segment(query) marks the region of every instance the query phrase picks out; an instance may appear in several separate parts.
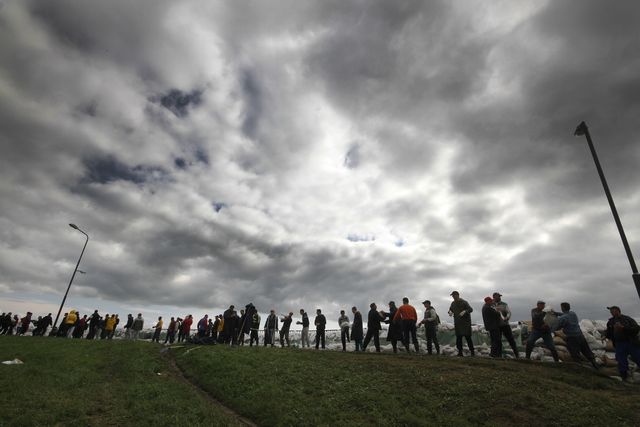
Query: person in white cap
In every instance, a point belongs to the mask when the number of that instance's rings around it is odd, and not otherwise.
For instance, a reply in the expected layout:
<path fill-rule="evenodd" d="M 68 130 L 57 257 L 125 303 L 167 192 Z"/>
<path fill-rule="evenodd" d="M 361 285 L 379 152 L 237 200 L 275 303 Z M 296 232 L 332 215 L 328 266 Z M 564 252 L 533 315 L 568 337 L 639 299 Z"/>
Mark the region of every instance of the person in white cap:
<path fill-rule="evenodd" d="M 508 304 L 501 299 L 502 295 L 498 292 L 493 292 L 493 300 L 495 304 L 497 311 L 501 314 L 500 329 L 501 335 L 507 340 L 514 353 L 515 357 L 519 359 L 519 354 L 517 346 L 509 323 L 511 316 L 511 312 Z"/>

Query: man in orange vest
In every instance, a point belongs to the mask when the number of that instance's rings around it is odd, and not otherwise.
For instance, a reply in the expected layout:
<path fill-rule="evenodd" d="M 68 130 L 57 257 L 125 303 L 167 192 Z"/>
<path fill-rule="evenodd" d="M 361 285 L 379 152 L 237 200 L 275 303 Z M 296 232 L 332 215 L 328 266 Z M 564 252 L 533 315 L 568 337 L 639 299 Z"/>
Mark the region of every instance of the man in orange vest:
<path fill-rule="evenodd" d="M 417 313 L 414 307 L 409 304 L 409 299 L 406 297 L 403 298 L 403 305 L 398 308 L 393 320 L 401 320 L 401 325 L 403 337 L 403 343 L 408 354 L 410 352 L 409 347 L 409 340 L 411 339 L 414 345 L 416 353 L 419 353 L 419 345 L 416 334 Z"/>

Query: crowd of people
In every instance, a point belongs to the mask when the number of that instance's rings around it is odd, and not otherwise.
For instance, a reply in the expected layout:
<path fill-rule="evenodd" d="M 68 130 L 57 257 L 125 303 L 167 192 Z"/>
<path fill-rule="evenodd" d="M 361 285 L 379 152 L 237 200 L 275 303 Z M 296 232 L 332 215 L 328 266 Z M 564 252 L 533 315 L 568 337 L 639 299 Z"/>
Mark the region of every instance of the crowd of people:
<path fill-rule="evenodd" d="M 347 342 L 354 342 L 356 352 L 364 352 L 372 341 L 376 352 L 380 352 L 380 334 L 383 322 L 388 325 L 386 340 L 391 343 L 394 354 L 401 348 L 407 353 L 420 351 L 416 330 L 424 324 L 427 354 L 441 354 L 437 334 L 440 317 L 429 300 L 423 300 L 424 316 L 419 322 L 417 311 L 405 296 L 398 308 L 393 300 L 388 303 L 388 310 L 378 310 L 376 303 L 371 303 L 367 315 L 366 335 L 361 312 L 355 306 L 351 308 L 353 322 L 343 309 L 337 319 L 343 351 L 347 351 Z M 166 327 L 164 344 L 187 341 L 245 346 L 247 334 L 249 338 L 248 346 L 259 345 L 259 330 L 263 331 L 263 346 L 290 346 L 290 331 L 293 320 L 293 312 L 279 316 L 271 309 L 263 324 L 256 308 L 251 302 L 238 312 L 233 305 L 213 319 L 206 315 L 196 323 L 195 334 L 191 334 L 194 319 L 192 315 L 171 318 Z M 560 359 L 551 334 L 561 329 L 566 337 L 567 349 L 577 363 L 584 357 L 595 369 L 599 366 L 581 330 L 578 317 L 567 302 L 560 303 L 562 313 L 557 313 L 557 322 L 551 325 L 546 320 L 546 303 L 540 299 L 531 311 L 531 325 L 525 347 L 525 357 L 529 360 L 535 343 L 541 338 L 556 362 Z M 624 380 L 629 377 L 629 357 L 640 367 L 640 328 L 634 319 L 623 314 L 618 306 L 607 307 L 611 315 L 607 325 L 606 338 L 613 342 L 620 375 Z M 511 329 L 511 310 L 498 291 L 487 297 L 482 308 L 482 316 L 485 329 L 489 334 L 491 343 L 490 357 L 500 358 L 503 354 L 502 343 L 504 337 L 516 358 L 521 357 Z M 63 318 L 58 329 L 53 325 L 50 335 L 80 339 L 112 339 L 120 322 L 118 314 L 100 316 L 97 310 L 89 317 L 71 309 Z M 457 356 L 464 357 L 464 342 L 471 356 L 476 355 L 472 338 L 471 305 L 460 297 L 459 291 L 453 291 L 448 314 L 453 320 L 456 339 Z M 33 325 L 32 336 L 45 335 L 52 322 L 51 313 L 34 321 L 29 311 L 24 317 L 4 312 L 0 317 L 0 335 L 25 335 Z M 123 328 L 125 339 L 138 339 L 144 325 L 142 314 L 129 314 Z M 317 309 L 314 320 L 315 332 L 315 349 L 325 349 L 325 335 L 327 320 L 321 309 Z M 300 309 L 300 320 L 295 323 L 302 326 L 301 347 L 311 347 L 309 339 L 310 317 L 304 309 Z M 164 326 L 163 318 L 159 316 L 153 327 L 152 342 L 159 342 Z"/>

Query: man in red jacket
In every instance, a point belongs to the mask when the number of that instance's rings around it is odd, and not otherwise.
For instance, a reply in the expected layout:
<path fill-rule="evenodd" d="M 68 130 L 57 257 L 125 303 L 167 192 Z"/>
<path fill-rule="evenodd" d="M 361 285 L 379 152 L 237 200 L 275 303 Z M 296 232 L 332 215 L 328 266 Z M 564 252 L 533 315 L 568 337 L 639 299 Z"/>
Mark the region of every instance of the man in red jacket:
<path fill-rule="evenodd" d="M 193 322 L 193 317 L 192 315 L 188 315 L 184 320 L 182 326 L 182 330 L 185 341 L 186 339 L 187 341 L 190 336 L 190 332 L 191 326 Z"/>
<path fill-rule="evenodd" d="M 409 341 L 411 337 L 417 354 L 419 351 L 419 345 L 416 334 L 417 313 L 414 307 L 409 304 L 409 299 L 405 296 L 403 299 L 403 305 L 398 308 L 393 320 L 401 320 L 401 324 L 403 337 L 403 343 L 408 354 L 409 352 Z"/>

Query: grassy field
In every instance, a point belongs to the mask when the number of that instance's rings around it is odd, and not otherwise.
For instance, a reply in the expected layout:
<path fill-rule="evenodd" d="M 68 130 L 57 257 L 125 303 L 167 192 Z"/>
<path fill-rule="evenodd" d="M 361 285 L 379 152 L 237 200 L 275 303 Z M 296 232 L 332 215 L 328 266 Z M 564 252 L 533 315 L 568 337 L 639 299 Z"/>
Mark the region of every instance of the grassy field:
<path fill-rule="evenodd" d="M 640 386 L 621 383 L 577 365 L 482 359 L 309 351 L 293 349 L 208 346 L 177 346 L 161 355 L 160 346 L 145 342 L 68 340 L 36 337 L 0 337 L 0 360 L 21 359 L 24 365 L 0 365 L 0 426 L 59 425 L 239 425 L 243 421 L 213 399 L 259 425 L 565 425 L 640 425 Z M 178 366 L 191 382 L 185 381 Z"/>
<path fill-rule="evenodd" d="M 174 353 L 178 364 L 189 376 L 208 392 L 260 425 L 507 425 L 640 425 L 640 386 L 621 383 L 577 365 L 469 358 L 400 356 L 389 354 L 363 354 L 260 348 L 203 347 L 185 354 L 185 349 L 176 349 Z"/>
<path fill-rule="evenodd" d="M 143 342 L 70 340 L 44 337 L 2 337 L 0 339 L 0 361 L 17 359 L 24 361 L 23 365 L 0 365 L 0 426 L 32 426 L 69 425 L 80 426 L 91 425 L 102 426 L 147 425 L 151 426 L 170 425 L 238 425 L 235 420 L 198 393 L 172 369 L 166 357 L 162 357 L 158 346 Z"/>

